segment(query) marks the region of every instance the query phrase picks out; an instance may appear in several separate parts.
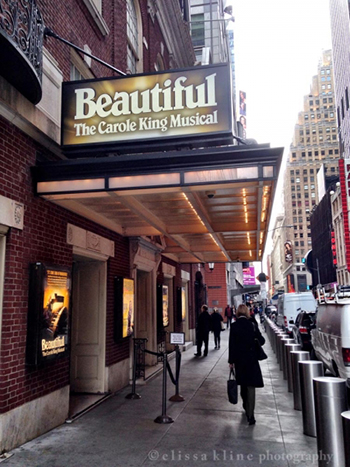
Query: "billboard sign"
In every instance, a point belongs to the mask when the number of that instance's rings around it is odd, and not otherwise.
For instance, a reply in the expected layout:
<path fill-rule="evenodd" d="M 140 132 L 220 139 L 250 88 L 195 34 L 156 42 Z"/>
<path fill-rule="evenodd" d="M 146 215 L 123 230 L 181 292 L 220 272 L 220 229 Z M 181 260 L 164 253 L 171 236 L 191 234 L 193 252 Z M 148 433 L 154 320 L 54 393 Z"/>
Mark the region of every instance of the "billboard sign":
<path fill-rule="evenodd" d="M 290 240 L 287 240 L 284 245 L 285 259 L 286 262 L 289 263 L 293 262 L 293 258 L 292 243 Z"/>
<path fill-rule="evenodd" d="M 230 70 L 228 64 L 217 64 L 202 67 L 134 76 L 77 81 L 63 83 L 62 92 L 62 127 L 61 143 L 66 150 L 73 150 L 83 146 L 85 151 L 88 145 L 109 147 L 127 143 L 148 144 L 156 139 L 162 140 L 195 137 L 203 141 L 206 136 L 221 135 L 224 139 L 232 135 L 231 100 L 227 98 L 231 94 L 230 83 Z"/>
<path fill-rule="evenodd" d="M 253 267 L 249 267 L 247 268 L 243 268 L 243 285 L 254 285 L 256 284 L 255 273 L 255 268 Z"/>

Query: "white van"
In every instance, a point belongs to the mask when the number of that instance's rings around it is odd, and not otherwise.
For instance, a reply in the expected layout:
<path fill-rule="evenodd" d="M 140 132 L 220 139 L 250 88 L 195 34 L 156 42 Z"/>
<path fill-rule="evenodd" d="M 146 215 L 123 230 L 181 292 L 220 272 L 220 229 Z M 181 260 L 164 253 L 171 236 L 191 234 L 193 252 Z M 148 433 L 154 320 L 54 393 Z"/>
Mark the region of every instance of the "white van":
<path fill-rule="evenodd" d="M 306 311 L 311 311 L 316 312 L 317 304 L 316 300 L 311 292 L 302 292 L 300 293 L 285 293 L 279 296 L 278 300 L 277 313 L 277 325 L 290 334 L 292 333 L 292 327 L 299 312 L 303 310 Z"/>
<path fill-rule="evenodd" d="M 347 385 L 350 389 L 350 298 L 337 301 L 337 299 L 332 303 L 319 303 L 316 319 L 316 328 L 311 331 L 311 337 L 312 343 L 316 356 L 334 376 L 339 376 L 347 380 Z"/>

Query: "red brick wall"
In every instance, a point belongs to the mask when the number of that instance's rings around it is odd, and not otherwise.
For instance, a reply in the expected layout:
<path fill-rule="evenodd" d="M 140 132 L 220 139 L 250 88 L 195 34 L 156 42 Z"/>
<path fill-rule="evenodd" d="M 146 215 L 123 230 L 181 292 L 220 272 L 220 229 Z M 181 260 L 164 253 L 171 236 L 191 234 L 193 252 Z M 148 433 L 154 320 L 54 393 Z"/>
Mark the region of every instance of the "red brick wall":
<path fill-rule="evenodd" d="M 51 29 L 60 36 L 81 48 L 86 44 L 90 47 L 92 55 L 94 55 L 125 73 L 127 65 L 126 58 L 127 42 L 126 27 L 126 0 L 103 0 L 103 18 L 110 31 L 109 35 L 103 36 L 82 0 L 67 0 L 54 2 L 45 0 L 36 0 L 42 14 L 45 25 Z M 165 63 L 165 69 L 169 69 L 169 55 L 156 18 L 154 23 L 147 12 L 147 0 L 139 0 L 142 20 L 142 32 L 148 44 L 148 48 L 143 44 L 138 45 L 143 48 L 143 72 L 153 72 L 157 56 L 161 51 L 161 41 L 165 45 L 163 59 Z M 44 45 L 58 62 L 63 73 L 65 81 L 69 80 L 70 60 L 71 50 L 69 46 L 55 39 L 49 37 L 45 39 Z M 115 72 L 93 60 L 91 70 L 96 77 L 118 76 Z"/>
<path fill-rule="evenodd" d="M 107 366 L 129 357 L 129 345 L 127 341 L 116 345 L 113 340 L 113 314 L 114 296 L 113 279 L 115 275 L 129 276 L 129 243 L 127 239 L 42 199 L 34 197 L 30 169 L 35 163 L 36 150 L 43 150 L 29 138 L 5 120 L 0 117 L 0 194 L 25 205 L 24 230 L 11 229 L 7 236 L 2 331 L 2 343 L 0 365 L 0 411 L 5 412 L 17 406 L 67 385 L 69 381 L 69 358 L 63 359 L 44 368 L 38 369 L 25 367 L 26 330 L 28 299 L 29 263 L 38 261 L 72 267 L 72 247 L 66 243 L 66 235 L 67 223 L 71 223 L 105 237 L 115 242 L 115 257 L 108 260 L 107 309 Z"/>
<path fill-rule="evenodd" d="M 210 274 L 209 269 L 207 264 L 205 267 L 206 272 L 205 275 L 205 281 L 207 285 L 208 305 L 211 308 L 215 306 L 220 309 L 224 316 L 224 310 L 227 304 L 227 297 L 226 274 L 226 265 L 223 263 L 215 263 L 214 269 Z M 214 305 L 213 302 L 218 300 L 218 304 Z"/>

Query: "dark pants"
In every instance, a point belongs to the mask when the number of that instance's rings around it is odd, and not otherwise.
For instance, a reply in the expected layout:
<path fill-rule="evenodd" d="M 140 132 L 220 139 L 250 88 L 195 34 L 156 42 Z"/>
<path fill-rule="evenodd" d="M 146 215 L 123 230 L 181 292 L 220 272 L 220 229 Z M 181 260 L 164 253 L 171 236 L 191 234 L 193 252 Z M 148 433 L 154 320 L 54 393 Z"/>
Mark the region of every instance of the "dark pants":
<path fill-rule="evenodd" d="M 241 391 L 240 391 L 243 402 L 243 407 L 246 413 L 248 419 L 252 418 L 254 417 L 255 401 L 255 387 L 247 386 L 241 386 Z"/>
<path fill-rule="evenodd" d="M 221 337 L 220 339 L 221 330 L 219 331 L 214 331 L 214 339 L 215 347 L 220 347 L 220 343 Z"/>
<path fill-rule="evenodd" d="M 227 323 L 226 321 L 227 326 L 227 330 L 230 326 L 231 324 L 232 317 L 227 317 Z"/>
<path fill-rule="evenodd" d="M 208 353 L 208 345 L 209 333 L 200 333 L 199 331 L 197 338 L 197 354 L 200 355 L 201 355 L 201 349 L 204 342 L 204 355 L 207 355 Z"/>

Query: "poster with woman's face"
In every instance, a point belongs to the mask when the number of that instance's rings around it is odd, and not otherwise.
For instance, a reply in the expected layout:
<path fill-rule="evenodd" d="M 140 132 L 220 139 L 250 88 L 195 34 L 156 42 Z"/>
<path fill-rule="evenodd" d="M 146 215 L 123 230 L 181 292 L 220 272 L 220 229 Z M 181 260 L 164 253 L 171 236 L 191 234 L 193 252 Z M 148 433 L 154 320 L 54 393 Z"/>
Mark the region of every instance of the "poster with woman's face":
<path fill-rule="evenodd" d="M 293 260 L 292 243 L 291 241 L 287 240 L 284 245 L 285 257 L 285 261 L 289 263 L 291 263 Z"/>
<path fill-rule="evenodd" d="M 128 279 L 124 278 L 123 281 L 123 329 L 122 338 L 127 337 L 133 334 L 134 330 L 134 282 L 132 279 Z"/>

